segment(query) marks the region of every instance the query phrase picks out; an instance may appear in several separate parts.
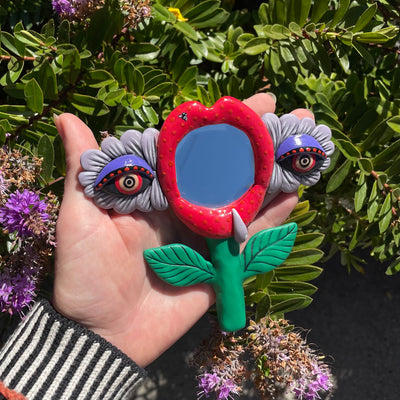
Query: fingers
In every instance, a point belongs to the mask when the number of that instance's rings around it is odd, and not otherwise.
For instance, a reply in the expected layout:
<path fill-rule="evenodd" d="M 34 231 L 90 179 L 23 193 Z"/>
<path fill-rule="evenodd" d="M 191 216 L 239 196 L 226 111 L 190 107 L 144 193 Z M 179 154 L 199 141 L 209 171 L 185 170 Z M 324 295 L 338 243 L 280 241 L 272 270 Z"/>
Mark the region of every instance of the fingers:
<path fill-rule="evenodd" d="M 55 124 L 63 141 L 66 155 L 67 171 L 67 176 L 71 175 L 76 176 L 80 168 L 80 157 L 83 152 L 89 149 L 98 147 L 97 143 L 90 129 L 77 117 L 72 114 L 65 113 L 59 116 L 55 117 Z"/>
<path fill-rule="evenodd" d="M 62 205 L 62 210 L 67 210 L 68 217 L 72 216 L 72 209 L 75 209 L 75 214 L 79 209 L 79 213 L 90 212 L 92 205 L 85 197 L 78 181 L 78 175 L 81 170 L 80 159 L 83 152 L 90 149 L 99 147 L 91 131 L 79 118 L 72 114 L 65 113 L 59 116 L 55 117 L 55 124 L 62 139 L 65 148 L 66 164 L 67 169 L 64 187 L 64 197 Z"/>
<path fill-rule="evenodd" d="M 313 114 L 310 110 L 302 108 L 300 108 L 292 111 L 291 114 L 292 114 L 296 115 L 299 119 L 306 118 L 310 118 L 314 120 L 315 119 Z"/>
<path fill-rule="evenodd" d="M 276 107 L 275 104 L 275 99 L 273 96 L 266 93 L 259 93 L 243 101 L 244 104 L 251 108 L 260 116 L 266 113 L 273 113 Z"/>

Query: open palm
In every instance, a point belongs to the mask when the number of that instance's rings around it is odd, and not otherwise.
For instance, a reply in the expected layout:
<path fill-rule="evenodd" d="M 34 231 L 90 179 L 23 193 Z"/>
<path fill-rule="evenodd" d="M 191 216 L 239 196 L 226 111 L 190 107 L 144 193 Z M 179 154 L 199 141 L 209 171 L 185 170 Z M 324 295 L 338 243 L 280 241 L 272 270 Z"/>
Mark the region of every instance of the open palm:
<path fill-rule="evenodd" d="M 184 243 L 203 253 L 206 249 L 204 240 L 190 231 L 169 211 L 145 213 L 135 212 L 130 215 L 120 215 L 114 212 L 100 209 L 89 199 L 85 197 L 77 179 L 80 169 L 80 156 L 86 150 L 99 147 L 90 129 L 76 117 L 70 114 L 63 114 L 57 118 L 56 124 L 64 143 L 67 165 L 64 196 L 57 225 L 57 238 L 56 269 L 53 304 L 62 314 L 82 324 L 107 339 L 140 365 L 145 366 L 160 355 L 188 330 L 204 313 L 214 301 L 213 289 L 207 285 L 198 285 L 183 288 L 170 286 L 159 279 L 146 264 L 143 257 L 143 250 L 176 242 Z M 286 219 L 297 201 L 297 194 L 281 194 L 263 210 L 249 228 L 250 235 L 260 230 L 279 225 Z M 274 111 L 275 105 L 271 97 L 260 93 L 245 102 L 259 114 Z M 302 110 L 303 116 L 310 116 L 310 112 Z"/>

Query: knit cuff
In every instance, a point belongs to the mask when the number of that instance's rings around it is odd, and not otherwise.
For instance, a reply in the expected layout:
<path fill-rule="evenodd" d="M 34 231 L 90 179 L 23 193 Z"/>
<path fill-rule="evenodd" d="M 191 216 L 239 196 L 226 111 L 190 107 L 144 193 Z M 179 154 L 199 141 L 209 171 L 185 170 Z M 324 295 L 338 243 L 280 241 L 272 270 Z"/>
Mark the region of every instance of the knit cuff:
<path fill-rule="evenodd" d="M 110 399 L 119 400 L 129 398 L 138 382 L 145 376 L 145 372 L 123 353 L 104 339 L 93 332 L 57 313 L 46 300 L 42 300 L 34 305 L 26 317 L 20 324 L 0 352 L 0 379 L 7 387 L 25 395 L 30 400 L 56 399 L 61 400 L 71 399 L 104 400 Z"/>

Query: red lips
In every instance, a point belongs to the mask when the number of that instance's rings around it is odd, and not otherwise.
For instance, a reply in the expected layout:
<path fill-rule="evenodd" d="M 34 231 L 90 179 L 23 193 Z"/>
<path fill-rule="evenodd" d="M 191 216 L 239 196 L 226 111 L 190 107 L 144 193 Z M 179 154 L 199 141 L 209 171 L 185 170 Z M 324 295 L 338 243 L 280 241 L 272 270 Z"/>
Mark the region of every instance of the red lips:
<path fill-rule="evenodd" d="M 223 97 L 209 108 L 196 101 L 183 103 L 172 111 L 163 125 L 158 141 L 158 178 L 163 191 L 171 207 L 180 220 L 193 231 L 200 235 L 210 238 L 227 238 L 233 236 L 232 209 L 235 208 L 247 226 L 254 219 L 264 199 L 272 172 L 274 159 L 274 150 L 272 141 L 266 126 L 255 112 L 237 99 L 230 97 Z M 177 184 L 176 176 L 175 157 L 176 149 L 181 140 L 194 129 L 213 124 L 226 124 L 234 126 L 247 134 L 253 149 L 255 165 L 255 171 L 254 184 L 243 196 L 226 206 L 215 208 L 206 207 L 193 204 L 181 197 Z"/>

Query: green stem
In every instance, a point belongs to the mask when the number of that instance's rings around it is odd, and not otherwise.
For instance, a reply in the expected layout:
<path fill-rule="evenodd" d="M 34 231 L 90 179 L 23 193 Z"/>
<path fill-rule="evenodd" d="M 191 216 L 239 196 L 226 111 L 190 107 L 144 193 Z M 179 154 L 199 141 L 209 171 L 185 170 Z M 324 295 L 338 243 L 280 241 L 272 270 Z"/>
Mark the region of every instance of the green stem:
<path fill-rule="evenodd" d="M 211 259 L 216 272 L 216 277 L 213 285 L 216 295 L 216 304 L 219 323 L 222 330 L 228 332 L 235 331 L 243 328 L 246 324 L 246 313 L 242 278 L 243 274 L 242 258 L 241 257 L 239 244 L 232 238 L 226 239 L 207 239 L 207 243 L 209 248 Z"/>

